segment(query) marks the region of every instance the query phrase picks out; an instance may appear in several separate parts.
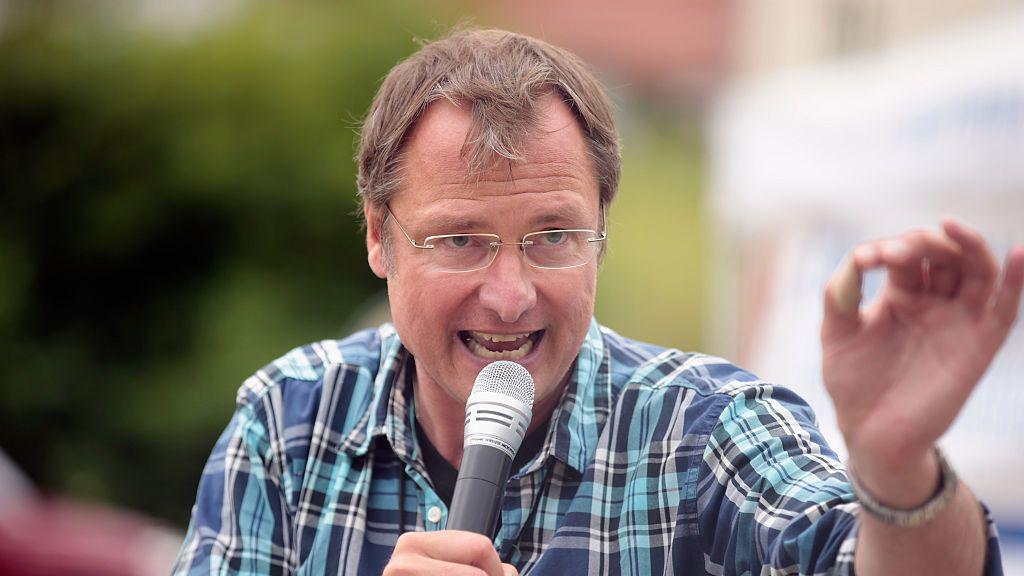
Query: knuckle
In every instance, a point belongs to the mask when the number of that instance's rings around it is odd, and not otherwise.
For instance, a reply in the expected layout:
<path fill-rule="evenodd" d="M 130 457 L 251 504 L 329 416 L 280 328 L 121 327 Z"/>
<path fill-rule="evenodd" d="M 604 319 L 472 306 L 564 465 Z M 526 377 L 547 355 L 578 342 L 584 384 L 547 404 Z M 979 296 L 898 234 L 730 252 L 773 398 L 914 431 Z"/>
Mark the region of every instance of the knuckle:
<path fill-rule="evenodd" d="M 396 555 L 406 552 L 409 549 L 413 549 L 416 547 L 417 533 L 407 532 L 398 537 L 394 550 Z"/>
<path fill-rule="evenodd" d="M 491 542 L 481 535 L 474 534 L 472 538 L 468 538 L 464 545 L 465 545 L 468 552 L 473 555 L 473 557 L 482 559 L 495 553 Z"/>
<path fill-rule="evenodd" d="M 924 228 L 913 228 L 902 235 L 905 240 L 912 241 L 924 241 L 930 239 L 937 239 L 941 237 L 941 235 L 932 230 Z"/>
<path fill-rule="evenodd" d="M 402 576 L 410 574 L 413 574 L 413 564 L 407 558 L 400 556 L 396 556 L 389 562 L 382 573 L 382 576 Z"/>

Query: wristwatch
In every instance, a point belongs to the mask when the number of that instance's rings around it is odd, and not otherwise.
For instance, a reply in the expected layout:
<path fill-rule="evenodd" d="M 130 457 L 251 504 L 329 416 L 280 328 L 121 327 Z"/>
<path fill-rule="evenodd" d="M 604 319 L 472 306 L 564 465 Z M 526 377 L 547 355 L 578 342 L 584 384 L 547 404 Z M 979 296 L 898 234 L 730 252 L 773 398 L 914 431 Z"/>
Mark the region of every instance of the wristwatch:
<path fill-rule="evenodd" d="M 929 499 L 919 506 L 911 509 L 903 509 L 891 507 L 881 503 L 857 482 L 855 473 L 852 467 L 848 466 L 848 477 L 854 494 L 864 510 L 884 522 L 889 524 L 907 528 L 921 526 L 933 518 L 949 504 L 957 493 L 959 482 L 958 476 L 952 468 L 941 449 L 935 447 L 940 469 L 940 485 L 936 492 Z"/>

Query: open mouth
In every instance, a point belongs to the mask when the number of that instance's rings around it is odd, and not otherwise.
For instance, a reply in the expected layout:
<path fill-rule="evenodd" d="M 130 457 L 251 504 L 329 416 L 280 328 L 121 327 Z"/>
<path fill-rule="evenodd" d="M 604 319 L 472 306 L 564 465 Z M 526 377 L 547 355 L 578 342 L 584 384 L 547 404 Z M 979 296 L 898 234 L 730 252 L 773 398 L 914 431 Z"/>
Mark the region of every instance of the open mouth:
<path fill-rule="evenodd" d="M 545 330 L 514 334 L 496 334 L 474 331 L 459 331 L 459 337 L 469 350 L 479 357 L 490 360 L 518 360 L 529 354 L 542 338 Z"/>

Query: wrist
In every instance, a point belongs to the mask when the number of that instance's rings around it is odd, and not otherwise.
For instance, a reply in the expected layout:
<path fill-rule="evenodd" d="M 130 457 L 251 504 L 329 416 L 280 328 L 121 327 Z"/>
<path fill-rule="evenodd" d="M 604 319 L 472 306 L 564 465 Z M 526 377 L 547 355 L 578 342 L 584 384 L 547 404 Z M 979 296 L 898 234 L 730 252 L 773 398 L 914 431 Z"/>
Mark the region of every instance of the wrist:
<path fill-rule="evenodd" d="M 848 470 L 849 481 L 854 494 L 865 511 L 884 523 L 905 528 L 911 528 L 923 525 L 943 511 L 955 499 L 960 481 L 940 449 L 935 448 L 933 455 L 938 465 L 938 484 L 930 496 L 916 504 L 907 504 L 911 498 L 916 498 L 917 486 L 927 486 L 926 482 L 918 483 L 912 490 L 907 490 L 908 486 L 904 484 L 898 484 L 898 489 L 881 498 L 871 492 L 859 481 L 858 472 L 852 464 Z M 894 498 L 907 498 L 902 502 L 894 502 Z"/>
<path fill-rule="evenodd" d="M 911 509 L 919 506 L 934 496 L 941 483 L 941 469 L 935 449 L 929 449 L 921 454 L 909 455 L 889 460 L 868 457 L 851 453 L 848 466 L 850 475 L 855 475 L 858 485 L 881 503 L 894 508 Z"/>

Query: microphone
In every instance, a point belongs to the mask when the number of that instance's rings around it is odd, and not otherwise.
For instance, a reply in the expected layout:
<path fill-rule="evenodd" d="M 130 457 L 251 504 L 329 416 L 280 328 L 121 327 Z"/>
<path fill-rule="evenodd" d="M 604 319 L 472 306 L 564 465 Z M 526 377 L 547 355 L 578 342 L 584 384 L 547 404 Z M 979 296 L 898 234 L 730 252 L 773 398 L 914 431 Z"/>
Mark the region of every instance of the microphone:
<path fill-rule="evenodd" d="M 513 460 L 524 438 L 532 417 L 535 388 L 532 377 L 524 367 L 514 362 L 503 360 L 486 365 L 478 375 L 467 402 L 463 453 L 446 528 L 474 532 L 492 539 L 496 532 L 504 493 Z"/>

